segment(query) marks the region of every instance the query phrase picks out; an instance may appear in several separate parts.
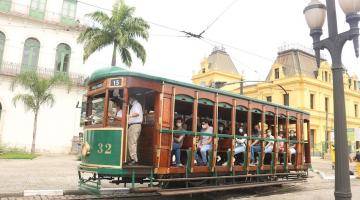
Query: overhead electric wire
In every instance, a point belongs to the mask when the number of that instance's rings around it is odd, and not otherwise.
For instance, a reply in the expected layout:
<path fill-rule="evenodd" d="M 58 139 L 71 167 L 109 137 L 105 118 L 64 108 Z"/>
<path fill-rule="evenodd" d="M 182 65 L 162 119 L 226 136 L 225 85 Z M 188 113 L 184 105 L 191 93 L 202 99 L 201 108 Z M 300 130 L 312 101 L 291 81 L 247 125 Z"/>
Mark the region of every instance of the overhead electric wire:
<path fill-rule="evenodd" d="M 233 6 L 237 1 L 238 0 L 235 0 L 231 2 L 220 14 L 220 15 L 217 16 L 204 30 L 199 34 L 200 36 L 212 26 L 220 17 L 222 17 L 223 14 L 225 14 L 225 12 Z"/>

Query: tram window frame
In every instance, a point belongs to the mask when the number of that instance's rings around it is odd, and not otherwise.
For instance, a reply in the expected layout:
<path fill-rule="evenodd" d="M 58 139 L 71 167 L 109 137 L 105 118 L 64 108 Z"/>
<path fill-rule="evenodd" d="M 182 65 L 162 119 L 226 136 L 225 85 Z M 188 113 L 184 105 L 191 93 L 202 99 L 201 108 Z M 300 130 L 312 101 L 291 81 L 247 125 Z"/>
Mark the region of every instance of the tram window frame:
<path fill-rule="evenodd" d="M 124 112 L 124 96 L 123 92 L 124 92 L 123 88 L 110 88 L 108 91 L 108 96 L 109 94 L 107 106 L 108 106 L 108 126 L 113 127 L 122 127 L 123 117 L 125 116 L 126 118 L 126 114 Z M 116 101 L 120 101 L 121 108 L 122 112 L 122 116 L 121 120 L 116 120 L 116 114 L 117 116 L 116 107 Z M 116 92 L 118 95 L 113 94 Z M 114 111 L 115 108 L 115 113 Z"/>
<path fill-rule="evenodd" d="M 155 100 L 157 92 L 155 90 L 144 88 L 135 87 L 133 88 L 129 88 L 129 97 L 134 97 L 141 105 L 143 112 L 143 120 L 142 125 L 155 125 L 155 104 L 156 100 Z M 129 106 L 129 110 L 130 108 L 132 106 Z M 148 100 L 151 99 L 150 101 Z"/>
<path fill-rule="evenodd" d="M 104 111 L 106 98 L 105 97 L 105 92 L 101 92 L 103 93 L 98 93 L 87 97 L 86 119 L 85 126 L 90 127 L 102 127 L 104 119 Z M 100 111 L 98 112 L 97 113 L 94 107 L 94 101 L 99 99 L 102 98 L 102 104 L 100 100 L 100 102 L 95 102 L 99 105 L 102 105 L 102 109 L 100 108 L 96 108 Z M 99 118 L 97 119 L 93 118 L 95 117 Z M 95 115 L 98 114 L 98 113 L 101 115 Z M 95 112 L 96 114 L 94 114 L 94 110 Z"/>

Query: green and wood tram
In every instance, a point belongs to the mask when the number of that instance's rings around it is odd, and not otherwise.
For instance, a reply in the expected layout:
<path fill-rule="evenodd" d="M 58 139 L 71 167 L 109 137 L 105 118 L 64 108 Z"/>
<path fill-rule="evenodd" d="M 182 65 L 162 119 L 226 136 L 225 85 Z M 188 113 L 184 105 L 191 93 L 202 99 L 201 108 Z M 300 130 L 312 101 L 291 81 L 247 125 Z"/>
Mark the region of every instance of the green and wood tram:
<path fill-rule="evenodd" d="M 232 189 L 284 183 L 291 181 L 304 181 L 307 176 L 307 171 L 311 166 L 309 138 L 310 128 L 309 114 L 300 110 L 255 99 L 229 92 L 135 72 L 117 67 L 110 67 L 95 71 L 88 80 L 88 86 L 86 108 L 86 120 L 83 139 L 81 162 L 78 168 L 80 188 L 100 189 L 100 180 L 108 180 L 112 183 L 128 185 L 135 191 L 156 191 L 163 194 L 193 193 L 197 191 L 214 191 L 228 188 Z M 141 132 L 138 141 L 138 152 L 139 164 L 131 166 L 127 165 L 127 138 L 129 103 L 129 96 L 134 96 L 140 103 L 144 112 Z M 200 135 L 207 135 L 212 137 L 212 149 L 207 154 L 209 162 L 204 166 L 198 166 L 194 158 L 197 151 L 196 143 Z M 181 134 L 185 135 L 181 151 L 181 161 L 184 166 L 173 166 L 172 148 L 173 136 Z M 251 150 L 249 145 L 256 140 L 260 141 L 261 152 L 256 153 L 257 165 L 250 165 Z M 236 138 L 246 139 L 246 151 L 234 157 L 235 142 Z M 204 119 L 208 119 L 213 127 L 213 134 L 199 132 L 200 121 Z M 185 122 L 185 130 L 175 130 L 174 120 L 180 116 Z M 116 104 L 121 105 L 123 118 L 119 119 L 112 117 Z M 273 151 L 269 153 L 264 152 L 265 144 L 270 141 L 274 142 Z M 239 135 L 237 130 L 240 125 L 244 126 L 247 136 Z M 266 138 L 264 133 L 268 129 L 272 130 L 274 139 Z M 219 124 L 225 125 L 227 132 L 219 134 L 218 129 Z M 255 125 L 259 125 L 261 134 L 254 136 L 253 129 Z M 297 151 L 291 156 L 289 150 L 291 145 Z M 290 138 L 289 134 L 290 130 L 296 133 L 296 137 Z M 285 150 L 280 151 L 280 143 Z M 279 138 L 280 133 L 284 134 L 283 138 Z"/>

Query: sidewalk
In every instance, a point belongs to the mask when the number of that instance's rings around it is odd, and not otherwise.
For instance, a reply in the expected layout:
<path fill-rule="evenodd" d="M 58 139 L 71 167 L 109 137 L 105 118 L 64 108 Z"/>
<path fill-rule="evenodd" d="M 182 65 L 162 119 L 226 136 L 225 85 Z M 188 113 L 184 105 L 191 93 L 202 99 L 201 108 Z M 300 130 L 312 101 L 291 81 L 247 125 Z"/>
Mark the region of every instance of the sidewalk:
<path fill-rule="evenodd" d="M 320 157 L 312 157 L 311 159 L 312 165 L 312 169 L 316 172 L 324 179 L 335 179 L 335 170 L 332 169 L 332 165 L 331 160 L 327 159 L 323 159 Z M 355 175 L 351 176 L 351 178 L 356 178 L 357 174 L 356 169 L 356 162 L 352 162 L 350 163 L 349 164 L 349 169 L 354 172 Z"/>

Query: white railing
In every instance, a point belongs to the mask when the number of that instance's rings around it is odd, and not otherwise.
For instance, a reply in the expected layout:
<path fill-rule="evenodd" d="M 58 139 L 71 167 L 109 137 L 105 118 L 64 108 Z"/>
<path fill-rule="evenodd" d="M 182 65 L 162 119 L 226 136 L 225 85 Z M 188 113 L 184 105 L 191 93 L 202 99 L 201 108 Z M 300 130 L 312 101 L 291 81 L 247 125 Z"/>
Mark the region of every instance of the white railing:
<path fill-rule="evenodd" d="M 21 64 L 9 62 L 5 62 L 3 61 L 0 65 L 0 75 L 15 76 L 21 73 Z M 85 82 L 86 76 L 87 75 L 82 74 L 67 72 L 68 76 L 69 76 L 73 83 L 79 86 L 83 86 Z M 46 68 L 36 67 L 36 70 L 38 74 L 42 77 L 46 77 L 47 78 L 52 76 L 55 74 L 55 70 L 53 69 Z"/>
<path fill-rule="evenodd" d="M 303 45 L 294 43 L 284 43 L 278 48 L 278 52 L 289 51 L 287 50 L 297 49 L 305 52 L 312 55 L 315 55 L 315 53 L 313 49 Z M 322 59 L 326 59 L 326 55 L 323 53 L 321 53 L 320 56 Z"/>

